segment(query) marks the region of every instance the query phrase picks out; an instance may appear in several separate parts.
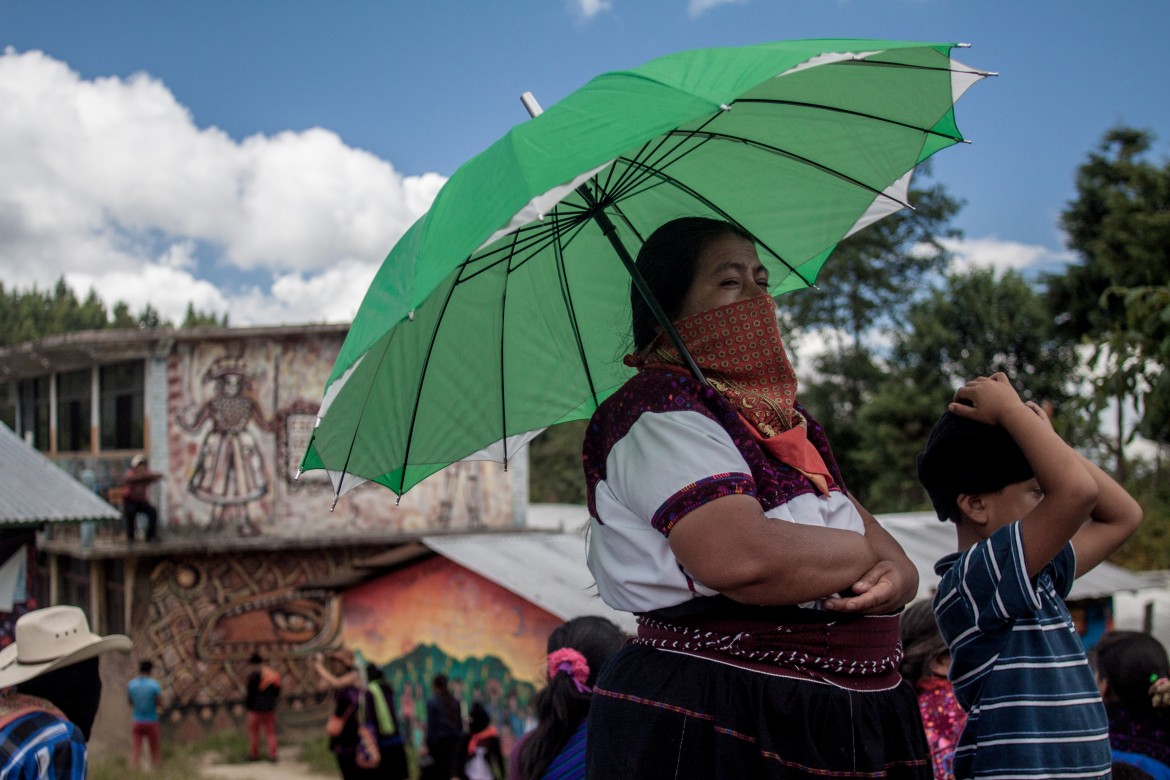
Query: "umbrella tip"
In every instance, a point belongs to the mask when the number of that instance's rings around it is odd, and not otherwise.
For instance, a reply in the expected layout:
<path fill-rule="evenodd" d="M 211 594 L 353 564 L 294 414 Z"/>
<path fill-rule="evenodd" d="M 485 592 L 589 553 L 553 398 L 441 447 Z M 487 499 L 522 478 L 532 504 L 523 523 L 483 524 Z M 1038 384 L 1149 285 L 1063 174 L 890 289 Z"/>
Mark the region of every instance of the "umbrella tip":
<path fill-rule="evenodd" d="M 335 495 L 333 501 L 330 508 L 330 512 L 333 512 L 339 500 L 340 495 L 339 493 Z"/>
<path fill-rule="evenodd" d="M 959 42 L 955 44 L 955 48 L 971 48 L 972 44 L 967 42 Z"/>

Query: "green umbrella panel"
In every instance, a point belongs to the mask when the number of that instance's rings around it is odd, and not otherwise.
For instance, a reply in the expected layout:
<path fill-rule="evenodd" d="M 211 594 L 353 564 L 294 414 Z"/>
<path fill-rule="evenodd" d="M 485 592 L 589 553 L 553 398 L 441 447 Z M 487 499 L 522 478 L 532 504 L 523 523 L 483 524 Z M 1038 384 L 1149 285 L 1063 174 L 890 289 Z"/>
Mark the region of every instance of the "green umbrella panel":
<path fill-rule="evenodd" d="M 840 239 L 905 206 L 912 169 L 932 153 L 963 141 L 954 119 L 953 104 L 969 85 L 986 75 L 950 59 L 952 45 L 862 40 L 810 40 L 684 52 L 653 61 L 633 70 L 604 74 L 508 134 L 454 173 L 429 210 L 391 250 L 372 283 L 336 361 L 302 469 L 328 469 L 338 495 L 368 479 L 385 485 L 399 495 L 449 463 L 467 459 L 507 460 L 526 442 L 550 425 L 586 417 L 631 374 L 621 360 L 630 347 L 630 276 L 619 255 L 635 252 L 660 224 L 680 216 L 710 216 L 735 222 L 755 237 L 775 295 L 810 286 Z"/>

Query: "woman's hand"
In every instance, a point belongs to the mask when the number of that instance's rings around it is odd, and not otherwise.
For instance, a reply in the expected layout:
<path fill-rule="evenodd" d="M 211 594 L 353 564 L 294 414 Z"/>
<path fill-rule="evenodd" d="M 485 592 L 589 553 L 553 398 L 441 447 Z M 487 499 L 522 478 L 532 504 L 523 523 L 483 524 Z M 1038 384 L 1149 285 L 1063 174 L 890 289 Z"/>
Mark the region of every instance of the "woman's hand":
<path fill-rule="evenodd" d="M 828 610 L 869 614 L 886 614 L 891 613 L 906 604 L 905 594 L 907 588 L 903 568 L 893 561 L 881 560 L 850 587 L 856 596 L 827 598 L 823 602 L 824 608 Z"/>
<path fill-rule="evenodd" d="M 844 612 L 871 614 L 890 614 L 916 598 L 920 578 L 917 569 L 894 538 L 880 525 L 876 519 L 851 493 L 849 497 L 862 518 L 865 530 L 865 537 L 876 554 L 878 562 L 850 586 L 855 596 L 827 598 L 822 604 L 826 609 Z"/>

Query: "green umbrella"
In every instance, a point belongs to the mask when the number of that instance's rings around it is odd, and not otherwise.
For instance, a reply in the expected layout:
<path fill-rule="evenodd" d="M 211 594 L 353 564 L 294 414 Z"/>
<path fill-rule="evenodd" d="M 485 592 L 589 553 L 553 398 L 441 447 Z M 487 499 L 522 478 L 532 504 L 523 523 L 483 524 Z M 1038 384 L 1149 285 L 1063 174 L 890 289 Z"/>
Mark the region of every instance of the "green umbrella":
<path fill-rule="evenodd" d="M 635 69 L 601 75 L 530 121 L 520 124 L 453 174 L 428 210 L 393 247 L 368 290 L 333 369 L 302 469 L 328 469 L 338 495 L 367 479 L 381 483 L 399 495 L 442 467 L 466 458 L 506 461 L 549 425 L 585 418 L 631 375 L 621 359 L 629 346 L 629 258 L 656 227 L 678 216 L 712 216 L 736 222 L 755 237 L 775 295 L 810 286 L 839 240 L 904 206 L 913 168 L 935 152 L 961 141 L 952 105 L 969 85 L 986 75 L 949 58 L 954 45 L 865 40 L 809 40 L 683 52 L 655 60 Z"/>

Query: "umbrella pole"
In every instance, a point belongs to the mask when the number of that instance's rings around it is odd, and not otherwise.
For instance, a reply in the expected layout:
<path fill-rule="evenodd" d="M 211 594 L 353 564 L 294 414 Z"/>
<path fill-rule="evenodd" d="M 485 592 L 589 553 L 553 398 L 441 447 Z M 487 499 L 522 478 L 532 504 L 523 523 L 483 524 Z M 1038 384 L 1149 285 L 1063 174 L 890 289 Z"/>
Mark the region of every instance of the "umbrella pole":
<path fill-rule="evenodd" d="M 702 372 L 638 269 L 633 259 L 617 234 L 616 228 L 609 216 L 600 209 L 592 216 L 615 250 L 630 276 L 632 281 L 697 381 L 705 387 L 711 387 Z"/>
<path fill-rule="evenodd" d="M 588 189 L 585 183 L 576 190 L 593 210 L 592 216 L 614 249 L 629 274 L 635 286 L 695 378 L 704 387 L 711 387 L 668 317 L 638 270 L 633 258 L 618 236 L 615 225 L 603 209 L 598 207 L 598 200 Z M 522 103 L 532 118 L 540 114 L 543 110 L 531 92 L 524 92 L 520 98 Z"/>

